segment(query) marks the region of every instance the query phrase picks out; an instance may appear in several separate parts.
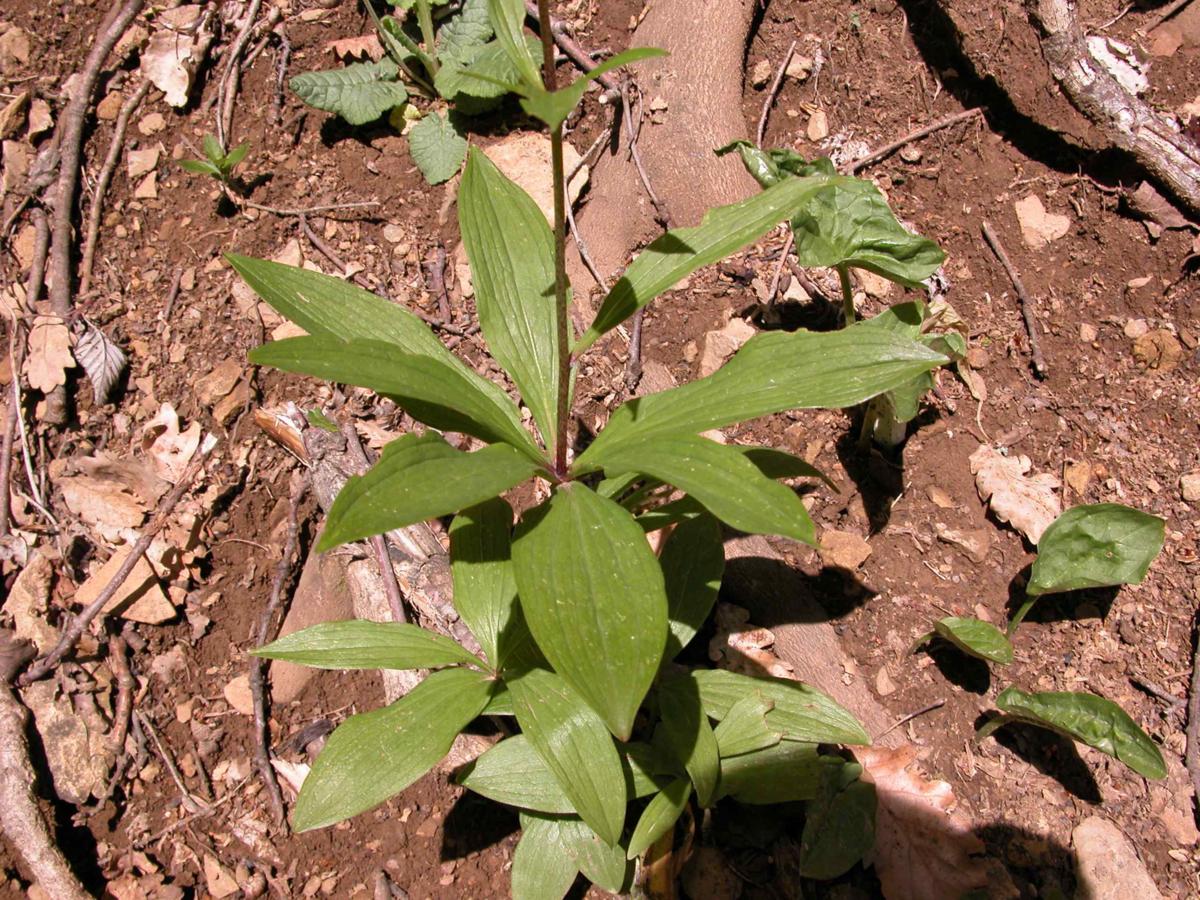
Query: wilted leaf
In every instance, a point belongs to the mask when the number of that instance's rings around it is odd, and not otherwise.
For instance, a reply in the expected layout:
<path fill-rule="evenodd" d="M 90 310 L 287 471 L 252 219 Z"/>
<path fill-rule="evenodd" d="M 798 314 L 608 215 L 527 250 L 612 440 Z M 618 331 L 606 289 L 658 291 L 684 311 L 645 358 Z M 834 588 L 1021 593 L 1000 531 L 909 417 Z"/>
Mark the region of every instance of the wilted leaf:
<path fill-rule="evenodd" d="M 200 47 L 207 47 L 210 37 L 206 29 L 197 27 L 204 6 L 193 4 L 163 10 L 157 20 L 158 27 L 141 53 L 140 66 L 142 74 L 165 94 L 165 102 L 176 108 L 186 106 L 194 72 L 204 54 Z"/>
<path fill-rule="evenodd" d="M 376 32 L 363 35 L 330 41 L 326 46 L 336 57 L 343 60 L 347 58 L 356 59 L 368 58 L 373 61 L 377 61 L 383 57 L 384 49 Z"/>
<path fill-rule="evenodd" d="M 76 342 L 74 356 L 92 383 L 94 401 L 98 404 L 105 401 L 119 380 L 122 373 L 127 365 L 127 359 L 120 347 L 91 322 L 85 319 L 85 329 Z"/>
<path fill-rule="evenodd" d="M 409 148 L 414 161 L 429 183 L 435 185 L 446 181 L 456 174 L 467 155 L 467 141 L 453 123 L 453 116 L 444 117 L 437 112 L 430 112 L 415 124 L 409 132 Z"/>
<path fill-rule="evenodd" d="M 63 320 L 55 316 L 38 315 L 33 321 L 28 340 L 28 353 L 23 367 L 31 388 L 47 394 L 66 383 L 66 370 L 76 366 L 71 351 L 69 331 Z"/>
<path fill-rule="evenodd" d="M 143 426 L 141 433 L 141 447 L 150 457 L 157 476 L 173 484 L 178 481 L 199 446 L 201 435 L 200 422 L 195 422 L 185 431 L 180 430 L 179 416 L 171 404 L 163 402 L 157 415 Z"/>
<path fill-rule="evenodd" d="M 1160 518 L 1120 504 L 1107 503 L 1072 507 L 1057 518 L 1043 533 L 1027 590 L 1027 594 L 1034 595 L 1142 582 L 1151 563 L 1163 548 L 1166 523 Z"/>
<path fill-rule="evenodd" d="M 1037 545 L 1043 533 L 1061 512 L 1061 501 L 1054 491 L 1061 485 L 1056 476 L 1046 473 L 1026 477 L 1033 464 L 1028 457 L 1005 457 L 989 445 L 981 445 L 969 458 L 971 472 L 975 475 L 978 492 L 983 500 L 988 501 L 993 513 L 1002 521 L 1007 522 Z"/>

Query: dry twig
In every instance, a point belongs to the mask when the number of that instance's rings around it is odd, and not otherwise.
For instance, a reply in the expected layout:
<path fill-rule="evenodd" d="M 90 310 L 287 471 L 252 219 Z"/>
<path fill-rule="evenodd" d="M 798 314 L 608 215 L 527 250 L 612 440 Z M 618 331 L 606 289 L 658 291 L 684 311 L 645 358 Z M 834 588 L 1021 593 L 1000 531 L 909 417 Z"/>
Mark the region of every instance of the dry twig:
<path fill-rule="evenodd" d="M 556 44 L 563 53 L 583 71 L 588 74 L 597 67 L 592 54 L 588 52 L 569 35 L 565 23 L 554 17 L 550 17 L 550 30 Z M 620 88 L 610 74 L 603 74 L 597 79 L 604 89 L 601 99 L 601 103 L 610 103 L 618 99 L 621 93 Z M 527 0 L 525 5 L 527 14 L 535 23 L 539 21 L 538 4 L 533 0 Z"/>
<path fill-rule="evenodd" d="M 220 83 L 219 94 L 221 99 L 218 105 L 217 126 L 218 138 L 223 149 L 228 150 L 232 127 L 233 109 L 240 82 L 240 74 L 239 61 L 249 40 L 261 6 L 261 0 L 251 0 L 241 29 L 228 51 L 225 70 Z"/>
<path fill-rule="evenodd" d="M 126 641 L 120 635 L 113 635 L 108 642 L 108 663 L 117 681 L 118 691 L 112 719 L 113 724 L 108 740 L 110 748 L 117 754 L 122 754 L 131 718 L 135 683 L 128 663 Z"/>
<path fill-rule="evenodd" d="M 1028 335 L 1033 366 L 1037 375 L 1044 379 L 1048 371 L 1041 349 L 1034 309 L 1035 302 L 1026 290 L 1018 273 L 999 238 L 987 222 L 983 222 L 981 228 L 984 237 L 1007 273 L 1017 293 L 1023 318 Z"/>
<path fill-rule="evenodd" d="M 864 168 L 887 157 L 907 145 L 936 132 L 983 114 L 982 108 L 977 107 L 945 117 L 912 132 L 851 162 L 846 169 L 847 174 L 854 175 Z"/>
<path fill-rule="evenodd" d="M 798 42 L 793 40 L 786 52 L 768 92 L 765 98 L 756 133 L 756 145 L 761 148 L 763 142 L 771 108 L 780 90 L 789 64 L 795 52 Z"/>
<path fill-rule="evenodd" d="M 938 709 L 945 705 L 946 699 L 939 699 L 930 704 L 900 718 L 885 730 L 873 739 L 877 742 L 884 736 L 894 730 L 921 716 Z"/>
<path fill-rule="evenodd" d="M 1187 704 L 1187 715 L 1185 755 L 1185 764 L 1191 778 L 1196 797 L 1200 798 L 1200 638 L 1196 638 Z"/>
<path fill-rule="evenodd" d="M 390 611 L 395 621 L 405 623 L 409 621 L 404 605 L 402 592 L 392 564 L 385 535 L 374 535 L 370 540 L 384 585 Z M 360 471 L 364 473 L 371 467 L 357 432 L 352 423 L 346 423 L 341 430 L 347 442 L 348 448 L 360 467 Z"/>

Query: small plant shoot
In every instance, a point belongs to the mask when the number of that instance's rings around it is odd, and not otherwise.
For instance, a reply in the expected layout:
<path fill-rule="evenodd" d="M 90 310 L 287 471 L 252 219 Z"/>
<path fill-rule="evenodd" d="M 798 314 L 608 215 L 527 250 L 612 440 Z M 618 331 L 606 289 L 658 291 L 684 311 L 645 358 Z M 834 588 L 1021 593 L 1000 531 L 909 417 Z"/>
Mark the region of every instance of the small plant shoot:
<path fill-rule="evenodd" d="M 249 150 L 249 143 L 245 142 L 226 152 L 215 136 L 208 134 L 203 138 L 202 147 L 204 159 L 185 159 L 180 161 L 180 166 L 190 173 L 212 177 L 223 185 L 230 185 L 235 169 L 245 158 Z"/>

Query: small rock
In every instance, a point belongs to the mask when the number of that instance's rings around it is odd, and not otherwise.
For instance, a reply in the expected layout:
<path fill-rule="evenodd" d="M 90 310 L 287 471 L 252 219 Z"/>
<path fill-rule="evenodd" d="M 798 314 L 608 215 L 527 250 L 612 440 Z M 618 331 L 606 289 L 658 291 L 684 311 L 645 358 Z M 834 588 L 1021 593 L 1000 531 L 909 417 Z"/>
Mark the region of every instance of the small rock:
<path fill-rule="evenodd" d="M 829 129 L 827 115 L 823 109 L 816 109 L 811 113 L 806 130 L 806 135 L 809 141 L 813 143 L 817 143 L 825 139 L 829 133 Z"/>
<path fill-rule="evenodd" d="M 880 667 L 876 674 L 875 683 L 875 688 L 878 695 L 882 697 L 887 696 L 895 692 L 897 688 L 888 671 L 886 665 Z"/>
<path fill-rule="evenodd" d="M 28 32 L 18 26 L 12 26 L 0 36 L 0 72 L 8 72 L 29 62 L 31 50 L 31 44 Z"/>
<path fill-rule="evenodd" d="M 828 566 L 836 567 L 853 571 L 859 568 L 871 555 L 872 549 L 869 543 L 859 535 L 849 532 L 827 530 L 822 534 L 819 551 L 823 561 Z"/>
<path fill-rule="evenodd" d="M 144 180 L 139 183 L 134 192 L 134 199 L 156 199 L 158 195 L 157 184 L 157 172 L 151 172 Z"/>
<path fill-rule="evenodd" d="M 1182 476 L 1180 480 L 1180 486 L 1182 498 L 1186 501 L 1190 503 L 1200 502 L 1200 468 Z"/>
<path fill-rule="evenodd" d="M 980 347 L 970 347 L 967 352 L 966 357 L 966 363 L 971 369 L 980 370 L 987 368 L 991 361 L 989 353 L 984 349 Z"/>
<path fill-rule="evenodd" d="M 1093 815 L 1076 827 L 1072 833 L 1072 842 L 1076 857 L 1076 871 L 1078 882 L 1078 896 L 1087 897 L 1091 900 L 1161 900 L 1161 895 L 1129 840 L 1110 821 Z"/>
<path fill-rule="evenodd" d="M 217 900 L 233 895 L 239 891 L 237 883 L 231 872 L 210 854 L 205 854 L 203 866 L 206 884 L 209 894 Z"/>
<path fill-rule="evenodd" d="M 1064 468 L 1064 480 L 1075 492 L 1081 496 L 1085 493 L 1092 477 L 1093 472 L 1091 464 L 1085 461 L 1067 463 Z"/>
<path fill-rule="evenodd" d="M 787 76 L 801 82 L 805 81 L 810 77 L 814 67 L 814 62 L 811 57 L 794 54 L 787 66 L 785 72 Z"/>
<path fill-rule="evenodd" d="M 1133 351 L 1135 358 L 1148 369 L 1166 372 L 1178 366 L 1183 357 L 1183 349 L 1177 338 L 1167 329 L 1158 329 L 1148 332 L 1135 340 Z"/>
<path fill-rule="evenodd" d="M 195 383 L 195 390 L 197 398 L 202 406 L 209 407 L 230 393 L 245 370 L 239 361 L 230 359 L 218 364 L 212 371 Z"/>
<path fill-rule="evenodd" d="M 1046 211 L 1040 198 L 1032 194 L 1014 203 L 1014 206 L 1024 241 L 1031 249 L 1042 249 L 1052 242 L 1066 235 L 1071 226 L 1071 219 L 1068 215 L 1050 213 Z"/>
<path fill-rule="evenodd" d="M 1143 336 L 1148 333 L 1150 329 L 1147 323 L 1144 319 L 1129 319 L 1124 326 L 1124 333 L 1126 337 L 1135 340 Z"/>
<path fill-rule="evenodd" d="M 1092 343 L 1098 338 L 1098 331 L 1093 325 L 1086 323 L 1081 323 L 1079 330 L 1079 340 L 1086 343 Z"/>
<path fill-rule="evenodd" d="M 232 708 L 242 715 L 252 716 L 254 712 L 253 696 L 250 688 L 248 675 L 239 675 L 226 684 L 223 690 L 223 695 Z"/>
<path fill-rule="evenodd" d="M 751 75 L 751 82 L 752 86 L 758 89 L 764 88 L 770 80 L 772 75 L 772 67 L 770 62 L 766 60 L 762 60 L 753 67 Z"/>
<path fill-rule="evenodd" d="M 900 150 L 899 155 L 903 161 L 912 164 L 919 162 L 922 158 L 922 152 L 916 145 L 909 145 Z"/>
<path fill-rule="evenodd" d="M 550 172 L 550 140 L 545 135 L 530 133 L 512 133 L 484 150 L 489 159 L 509 178 L 530 194 L 549 221 L 553 219 L 553 187 Z M 568 202 L 574 204 L 588 179 L 588 167 L 583 165 L 567 187 Z M 564 157 L 565 167 L 568 172 L 572 171 L 581 160 L 579 153 L 568 143 L 564 143 Z"/>
<path fill-rule="evenodd" d="M 162 624 L 175 618 L 177 612 L 164 591 L 154 571 L 144 556 L 138 561 L 129 575 L 114 596 L 104 608 L 104 612 L 113 612 L 125 619 L 146 624 Z M 88 606 L 109 582 L 123 564 L 128 554 L 129 550 L 119 550 L 80 586 L 73 601 L 80 606 Z"/>
<path fill-rule="evenodd" d="M 164 116 L 160 113 L 156 112 L 152 112 L 141 119 L 138 123 L 138 130 L 142 135 L 149 136 L 157 133 L 165 129 L 166 123 Z"/>
<path fill-rule="evenodd" d="M 704 337 L 703 350 L 700 358 L 699 369 L 699 377 L 705 377 L 715 372 L 747 341 L 756 334 L 756 330 L 742 319 L 733 318 L 722 329 L 708 332 Z"/>
<path fill-rule="evenodd" d="M 957 505 L 951 496 L 946 491 L 939 487 L 932 485 L 927 488 L 927 495 L 934 504 L 943 509 L 957 508 Z"/>
<path fill-rule="evenodd" d="M 865 269 L 854 269 L 854 276 L 862 290 L 870 297 L 877 299 L 884 299 L 891 295 L 894 285 L 890 280 Z"/>
<path fill-rule="evenodd" d="M 402 225 L 390 224 L 385 226 L 382 231 L 383 238 L 390 243 L 397 244 L 404 240 L 406 233 Z"/>
<path fill-rule="evenodd" d="M 111 121 L 116 119 L 124 100 L 123 96 L 118 90 L 107 94 L 97 105 L 96 110 L 96 115 L 98 119 L 106 121 Z"/>
<path fill-rule="evenodd" d="M 935 531 L 939 539 L 964 551 L 973 562 L 980 563 L 985 561 L 990 550 L 992 537 L 992 529 L 982 529 L 964 530 L 952 529 L 941 523 L 935 523 Z"/>
<path fill-rule="evenodd" d="M 656 113 L 665 112 L 668 108 L 668 102 L 661 96 L 656 96 L 651 102 L 649 107 L 650 113 Z"/>
<path fill-rule="evenodd" d="M 145 149 L 128 151 L 127 169 L 128 177 L 134 179 L 141 177 L 153 171 L 157 166 L 160 155 L 158 146 Z"/>

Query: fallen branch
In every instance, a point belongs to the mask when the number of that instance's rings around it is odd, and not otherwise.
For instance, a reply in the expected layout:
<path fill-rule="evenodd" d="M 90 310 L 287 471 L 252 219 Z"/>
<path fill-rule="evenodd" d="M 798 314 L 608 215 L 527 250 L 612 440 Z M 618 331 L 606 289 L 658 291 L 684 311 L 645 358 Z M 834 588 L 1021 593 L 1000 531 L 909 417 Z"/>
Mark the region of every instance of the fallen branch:
<path fill-rule="evenodd" d="M 239 88 L 240 80 L 239 61 L 248 43 L 261 6 L 261 0 L 251 0 L 243 25 L 228 52 L 225 71 L 220 82 L 217 122 L 218 139 L 226 152 L 230 146 L 234 102 Z M 278 14 L 278 10 L 273 9 L 274 14 Z"/>
<path fill-rule="evenodd" d="M 1021 311 L 1028 335 L 1033 366 L 1037 375 L 1044 379 L 1048 372 L 1045 360 L 1042 354 L 1036 321 L 1033 310 L 1035 302 L 1026 290 L 1020 277 L 998 237 L 987 222 L 983 222 L 981 228 L 984 237 L 1004 268 L 1017 293 Z"/>
<path fill-rule="evenodd" d="M 589 73 L 598 67 L 593 57 L 568 34 L 566 24 L 554 17 L 550 17 L 550 27 L 555 43 L 563 53 L 585 73 Z M 597 79 L 604 89 L 600 102 L 605 103 L 615 102 L 621 95 L 620 87 L 609 74 L 602 74 Z M 535 22 L 539 21 L 538 4 L 533 0 L 527 0 L 525 5 L 527 15 Z"/>
<path fill-rule="evenodd" d="M 764 138 L 770 111 L 781 88 L 787 68 L 794 54 L 798 42 L 793 40 L 786 52 L 768 92 L 765 98 L 756 133 L 756 145 L 761 148 Z"/>
<path fill-rule="evenodd" d="M 18 684 L 25 686 L 46 676 L 75 645 L 89 625 L 112 599 L 150 546 L 154 538 L 165 525 L 173 509 L 187 491 L 216 443 L 214 437 L 205 437 L 173 489 L 160 501 L 154 515 L 111 580 L 90 604 L 71 621 L 50 653 L 38 660 L 19 677 Z"/>
<path fill-rule="evenodd" d="M 113 635 L 108 642 L 108 663 L 117 683 L 118 691 L 112 719 L 112 728 L 108 738 L 109 747 L 118 755 L 123 753 L 132 713 L 133 695 L 136 684 L 129 667 L 126 641 L 119 635 Z"/>
<path fill-rule="evenodd" d="M 912 132 L 851 162 L 846 168 L 846 174 L 855 175 L 863 168 L 887 157 L 909 144 L 936 132 L 982 115 L 983 109 L 978 107 L 945 117 Z"/>

